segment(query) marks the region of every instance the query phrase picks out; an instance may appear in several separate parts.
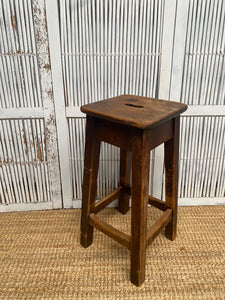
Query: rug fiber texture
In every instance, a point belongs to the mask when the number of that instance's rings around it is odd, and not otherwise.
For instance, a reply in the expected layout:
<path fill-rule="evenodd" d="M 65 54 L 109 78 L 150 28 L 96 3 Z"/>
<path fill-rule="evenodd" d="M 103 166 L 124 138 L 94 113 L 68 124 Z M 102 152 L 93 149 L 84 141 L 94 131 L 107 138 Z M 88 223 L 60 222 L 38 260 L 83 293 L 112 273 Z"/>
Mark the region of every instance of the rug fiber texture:
<path fill-rule="evenodd" d="M 176 240 L 172 242 L 164 237 L 164 232 L 160 233 L 147 249 L 146 272 L 146 280 L 139 288 L 131 284 L 129 280 L 130 259 L 129 251 L 99 231 L 95 230 L 93 244 L 87 249 L 82 248 L 79 243 L 80 223 L 80 209 L 75 209 L 27 212 L 5 213 L 0 214 L 0 299 L 136 299 L 185 299 L 225 299 L 225 206 L 211 206 L 207 207 L 179 207 L 178 214 L 178 234 Z M 123 217 L 115 208 L 107 208 L 99 214 L 107 222 L 126 233 L 130 233 L 130 212 Z M 152 225 L 162 213 L 154 208 L 148 208 L 148 226 Z"/>

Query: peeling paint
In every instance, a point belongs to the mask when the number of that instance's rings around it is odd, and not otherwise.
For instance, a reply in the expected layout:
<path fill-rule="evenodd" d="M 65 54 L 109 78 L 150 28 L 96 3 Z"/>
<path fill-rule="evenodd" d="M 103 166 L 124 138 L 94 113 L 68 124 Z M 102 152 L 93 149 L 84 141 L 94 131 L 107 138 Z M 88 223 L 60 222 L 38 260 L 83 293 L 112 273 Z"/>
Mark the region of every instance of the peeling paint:
<path fill-rule="evenodd" d="M 52 100 L 53 96 L 53 92 L 54 91 L 50 90 L 48 91 L 47 92 L 47 93 L 50 99 L 51 98 Z"/>
<path fill-rule="evenodd" d="M 3 165 L 5 165 L 10 164 L 15 162 L 11 159 L 7 158 L 8 159 L 4 159 L 0 161 L 0 167 L 1 169 Z"/>
<path fill-rule="evenodd" d="M 28 150 L 26 141 L 25 134 L 23 133 L 22 136 L 24 147 L 23 149 L 26 157 L 28 154 Z M 22 128 L 22 132 L 24 132 L 24 131 Z"/>
<path fill-rule="evenodd" d="M 35 136 L 36 145 L 37 149 L 36 147 L 37 151 L 36 149 L 37 158 L 42 162 L 44 161 L 43 156 L 41 145 L 41 141 L 36 137 Z"/>
<path fill-rule="evenodd" d="M 53 92 L 52 79 L 50 59 L 49 50 L 47 24 L 46 15 L 45 0 L 33 0 L 32 2 L 34 13 L 34 21 L 36 37 L 38 63 L 40 72 L 40 75 L 42 98 L 44 110 L 44 116 L 45 144 L 45 160 L 49 159 L 48 160 L 48 173 L 50 189 L 51 199 L 55 208 L 62 204 L 61 193 L 60 175 L 59 170 L 58 150 L 57 139 L 56 126 L 54 105 L 53 96 Z M 42 159 L 44 159 L 43 154 L 42 152 Z"/>
<path fill-rule="evenodd" d="M 46 64 L 42 67 L 48 70 L 52 69 L 51 68 L 51 65 L 50 64 Z"/>
<path fill-rule="evenodd" d="M 45 9 L 45 0 L 33 0 L 27 2 L 28 11 L 24 12 L 26 20 L 20 10 L 25 7 L 20 0 L 16 5 L 13 1 L 5 0 L 7 5 L 0 6 L 5 17 L 4 23 L 0 20 L 3 32 L 3 38 L 5 42 L 4 53 L 0 53 L 0 57 L 5 64 L 5 68 L 9 67 L 12 71 L 8 73 L 4 69 L 2 70 L 5 76 L 5 81 L 10 90 L 8 95 L 12 96 L 7 104 L 7 99 L 3 99 L 2 103 L 14 111 L 19 108 L 38 108 L 46 108 L 45 120 L 51 112 L 52 100 L 51 68 L 48 53 L 48 39 L 46 35 L 46 21 L 43 17 Z M 47 138 L 47 150 L 44 138 L 44 133 L 46 124 L 43 119 L 35 121 L 24 118 L 23 122 L 13 119 L 9 120 L 12 127 L 7 124 L 5 120 L 1 121 L 3 128 L 7 125 L 8 127 L 1 131 L 0 150 L 1 155 L 0 164 L 1 175 L 0 180 L 0 202 L 5 205 L 17 203 L 22 207 L 25 202 L 48 202 L 52 201 L 55 187 L 50 185 L 48 180 L 50 176 L 56 181 L 57 175 L 57 170 L 51 173 L 48 169 L 48 163 L 46 151 L 56 151 L 53 146 L 48 144 Z M 34 21 L 34 28 L 27 22 L 27 17 Z M 37 42 L 39 33 L 40 40 L 39 43 Z M 38 135 L 35 141 L 35 134 Z M 30 49 L 34 49 L 35 53 Z M 34 12 L 35 4 L 36 8 Z"/>
<path fill-rule="evenodd" d="M 13 15 L 11 19 L 12 25 L 13 28 L 16 33 L 17 27 L 16 20 L 16 16 Z"/>

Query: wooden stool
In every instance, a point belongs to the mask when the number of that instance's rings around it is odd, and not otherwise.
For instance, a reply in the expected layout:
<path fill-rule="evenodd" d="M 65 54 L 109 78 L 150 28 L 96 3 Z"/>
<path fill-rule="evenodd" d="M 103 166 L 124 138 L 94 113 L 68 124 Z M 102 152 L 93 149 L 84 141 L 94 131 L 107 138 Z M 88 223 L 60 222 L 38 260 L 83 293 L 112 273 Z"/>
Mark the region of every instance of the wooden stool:
<path fill-rule="evenodd" d="M 93 226 L 130 250 L 131 254 L 131 263 L 130 278 L 132 283 L 139 286 L 144 282 L 145 274 L 146 248 L 165 226 L 165 236 L 174 241 L 176 234 L 177 208 L 178 167 L 179 145 L 179 115 L 188 108 L 185 104 L 169 101 L 130 95 L 124 95 L 82 106 L 81 111 L 87 114 L 84 166 L 82 210 L 81 217 L 81 245 L 87 248 L 93 241 Z M 99 162 L 100 146 L 101 141 L 120 147 L 120 186 L 111 194 L 96 203 L 97 179 Z M 165 202 L 148 195 L 149 177 L 150 151 L 162 143 L 165 143 L 166 200 Z M 119 211 L 124 215 L 129 209 L 129 198 L 131 194 L 131 237 L 103 221 L 97 214 L 101 210 L 114 200 L 119 198 Z M 147 230 L 147 209 L 149 203 L 164 212 L 157 222 Z M 132 159 L 132 188 L 128 179 L 129 155 L 130 151 Z"/>

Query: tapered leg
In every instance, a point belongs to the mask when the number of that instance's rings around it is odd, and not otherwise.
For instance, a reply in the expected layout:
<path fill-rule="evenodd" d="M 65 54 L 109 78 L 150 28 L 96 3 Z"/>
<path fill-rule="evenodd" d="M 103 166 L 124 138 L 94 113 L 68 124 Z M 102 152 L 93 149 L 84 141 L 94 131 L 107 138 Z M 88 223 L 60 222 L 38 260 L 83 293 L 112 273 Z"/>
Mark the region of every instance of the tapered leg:
<path fill-rule="evenodd" d="M 120 196 L 119 199 L 118 211 L 123 214 L 125 214 L 128 212 L 129 208 L 129 199 L 130 197 L 127 192 L 127 187 L 130 183 L 130 173 L 131 157 L 131 153 L 121 148 L 120 151 L 120 186 L 124 187 L 124 190 Z"/>
<path fill-rule="evenodd" d="M 95 123 L 94 119 L 87 116 L 86 131 L 85 151 L 84 162 L 84 173 L 83 178 L 82 197 L 82 201 L 81 224 L 81 231 L 80 242 L 83 247 L 87 247 L 92 244 L 93 236 L 93 227 L 89 223 L 89 216 L 92 211 L 93 213 L 96 196 L 97 188 L 97 179 L 99 162 L 100 146 L 100 142 L 95 137 Z"/>
<path fill-rule="evenodd" d="M 150 148 L 143 132 L 136 136 L 133 144 L 132 151 L 132 188 L 131 223 L 131 273 L 130 277 L 133 284 L 140 286 L 143 282 L 145 278 L 146 249 L 147 216 L 148 198 L 149 170 Z"/>
<path fill-rule="evenodd" d="M 168 239 L 174 240 L 176 236 L 177 226 L 177 209 L 178 187 L 178 170 L 179 148 L 179 125 L 180 119 L 178 116 L 174 121 L 174 130 L 173 134 L 174 134 L 173 138 L 165 143 L 165 180 L 166 202 L 166 206 L 171 208 L 173 210 L 173 214 L 171 222 L 166 226 L 165 230 L 165 234 Z"/>

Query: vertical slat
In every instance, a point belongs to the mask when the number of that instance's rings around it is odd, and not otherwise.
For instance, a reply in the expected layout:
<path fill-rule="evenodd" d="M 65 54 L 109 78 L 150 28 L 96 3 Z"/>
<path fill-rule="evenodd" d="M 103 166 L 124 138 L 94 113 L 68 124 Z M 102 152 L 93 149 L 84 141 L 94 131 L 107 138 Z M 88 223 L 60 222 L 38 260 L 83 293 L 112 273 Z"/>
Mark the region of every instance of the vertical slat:
<path fill-rule="evenodd" d="M 20 127 L 20 138 L 19 142 L 20 146 L 22 146 L 21 152 L 23 156 L 23 160 L 25 165 L 27 179 L 28 181 L 29 199 L 29 201 L 34 202 L 36 201 L 36 195 L 34 191 L 34 185 L 32 173 L 32 161 L 29 160 L 29 155 L 27 145 L 28 136 L 26 136 L 25 127 L 24 123 L 27 122 L 25 123 L 29 122 L 27 120 L 23 121 L 21 120 L 19 121 Z"/>
<path fill-rule="evenodd" d="M 75 165 L 78 166 L 76 165 L 78 164 L 74 164 L 74 156 L 75 158 L 74 152 L 73 141 L 74 137 L 74 133 L 72 129 L 72 120 L 70 119 L 68 119 L 68 128 L 69 132 L 70 146 L 70 166 L 71 174 L 72 178 L 75 178 L 76 174 L 74 170 L 75 169 Z M 76 195 L 74 195 L 74 191 L 76 191 L 75 185 L 75 181 L 73 179 L 72 184 L 72 192 L 73 190 L 72 197 L 75 198 L 76 198 Z"/>
<path fill-rule="evenodd" d="M 203 146 L 202 142 L 203 138 L 203 118 L 201 117 L 198 118 L 199 122 L 198 132 L 197 147 L 197 153 L 195 159 L 195 188 L 193 191 L 193 195 L 194 197 L 198 197 L 200 196 L 199 185 L 200 177 L 201 175 L 199 171 L 199 167 L 200 167 L 202 163 L 201 150 L 201 149 Z M 184 133 L 185 135 L 185 132 Z"/>
<path fill-rule="evenodd" d="M 34 119 L 33 122 L 33 132 L 36 149 L 37 170 L 38 174 L 39 183 L 40 197 L 40 201 L 46 201 L 45 195 L 42 182 L 43 182 L 42 166 L 44 161 L 42 146 L 40 139 L 40 135 L 39 126 L 38 122 L 40 121 Z"/>
<path fill-rule="evenodd" d="M 211 157 L 213 149 L 212 150 L 214 135 L 211 134 L 212 130 L 214 129 L 215 123 L 215 118 L 211 118 L 210 116 L 209 121 L 210 119 L 209 126 L 209 137 L 207 145 L 208 145 L 206 152 L 207 153 L 206 155 L 207 159 L 206 164 L 206 177 L 203 184 L 203 195 L 207 197 L 208 195 L 208 186 L 210 183 L 210 169 Z"/>
<path fill-rule="evenodd" d="M 45 176 L 45 161 L 46 163 L 44 152 L 45 152 L 44 148 L 44 144 L 42 132 L 41 127 L 41 120 L 36 119 L 36 128 L 38 133 L 37 134 L 37 139 L 39 154 L 39 158 L 41 178 L 41 183 L 43 191 L 43 201 L 48 201 L 48 196 L 46 188 L 46 184 L 45 183 L 47 178 Z"/>
<path fill-rule="evenodd" d="M 18 30 L 16 27 L 15 30 L 19 33 L 19 37 L 18 42 L 19 40 L 18 47 L 19 47 L 17 51 L 19 52 L 24 51 L 25 53 L 29 53 L 30 48 L 28 44 L 28 38 L 25 21 L 25 15 L 24 13 L 23 0 L 20 6 L 19 4 L 19 9 L 17 6 L 16 22 L 18 22 Z M 24 76 L 26 80 L 25 79 L 25 84 L 27 97 L 27 101 L 26 105 L 30 107 L 34 107 L 35 105 L 35 100 L 32 89 L 32 81 L 31 83 L 32 76 L 30 72 L 29 60 L 29 56 L 21 56 L 22 63 L 23 67 Z M 11 6 L 12 8 L 12 3 Z"/>
<path fill-rule="evenodd" d="M 12 74 L 14 74 L 12 66 L 13 65 L 12 58 L 11 56 L 7 55 L 5 58 L 5 74 L 6 78 L 9 78 L 8 85 L 9 89 L 10 97 L 12 103 L 11 105 L 15 107 L 16 105 L 16 97 L 15 99 L 16 94 L 14 91 L 15 83 L 15 79 Z M 3 19 L 5 21 L 5 25 L 4 23 L 6 29 L 3 36 L 4 40 L 5 48 L 6 51 L 13 52 L 13 48 L 11 44 L 12 43 L 10 33 L 10 26 L 7 21 L 10 21 L 9 8 L 5 6 L 9 3 L 7 2 L 5 2 L 1 4 L 3 5 L 2 9 L 0 6 L 0 11 L 2 11 L 5 13 L 5 17 L 8 19 L 4 19 L 2 14 L 2 21 Z"/>
<path fill-rule="evenodd" d="M 148 49 L 148 53 L 152 53 L 152 37 L 153 19 L 153 1 L 150 1 L 149 7 L 150 5 L 149 16 L 150 21 L 149 26 L 149 36 Z M 151 85 L 152 83 L 150 79 L 152 79 L 151 72 L 152 58 L 154 57 L 151 55 L 149 55 L 148 67 L 146 68 L 148 69 L 147 74 L 148 74 L 147 81 L 148 81 L 146 95 L 149 96 L 154 96 L 151 93 Z"/>
<path fill-rule="evenodd" d="M 216 185 L 216 189 L 215 193 L 217 197 L 220 196 L 225 196 L 224 176 L 224 163 L 225 159 L 224 158 L 225 152 L 224 147 L 225 149 L 225 118 L 223 117 L 221 121 L 222 125 L 222 130 L 219 132 L 221 133 L 219 149 L 218 155 L 217 172 L 218 172 Z"/>
<path fill-rule="evenodd" d="M 218 30 L 218 26 L 221 27 L 221 24 L 219 24 L 221 17 L 221 13 L 223 13 L 220 6 L 220 2 L 219 0 L 215 3 L 214 7 L 215 6 L 214 20 L 212 28 L 211 40 L 210 51 L 209 49 L 211 56 L 211 66 L 210 73 L 209 84 L 207 89 L 208 93 L 209 102 L 211 105 L 214 101 L 215 105 L 217 101 L 216 102 L 213 98 L 212 100 L 212 93 L 215 88 L 216 72 L 218 68 L 217 62 L 218 60 L 218 55 L 216 55 L 216 51 L 218 46 L 218 35 L 219 37 Z"/>
<path fill-rule="evenodd" d="M 73 104 L 76 103 L 77 99 L 76 93 L 76 89 L 75 89 L 77 77 L 76 71 L 75 56 L 73 56 L 71 55 L 71 71 L 72 83 L 71 81 L 72 98 L 71 100 Z M 74 5 L 75 5 L 74 1 L 72 0 L 70 4 L 71 6 L 71 30 L 70 28 L 71 36 L 71 54 L 73 53 L 75 53 L 75 36 L 74 21 L 75 9 Z"/>
<path fill-rule="evenodd" d="M 1 124 L 4 126 L 0 129 L 2 130 L 6 133 L 7 137 L 5 141 L 6 157 L 10 159 L 12 163 L 9 163 L 9 170 L 10 176 L 12 179 L 13 191 L 15 194 L 17 203 L 19 203 L 23 202 L 22 199 L 21 187 L 20 187 L 19 183 L 20 171 L 16 166 L 15 161 L 16 163 L 16 157 L 12 140 L 12 133 L 10 129 L 9 120 L 4 120 L 6 121 Z"/>
<path fill-rule="evenodd" d="M 60 9 L 59 13 L 60 25 L 60 32 L 61 50 L 64 54 L 65 52 L 65 40 L 66 36 L 65 25 L 65 1 L 64 3 L 60 2 Z M 62 66 L 63 76 L 64 88 L 65 100 L 68 106 L 68 97 L 67 90 L 66 73 L 65 56 L 66 55 L 62 56 Z M 65 30 L 65 35 L 64 33 Z"/>
<path fill-rule="evenodd" d="M 224 74 L 222 70 L 223 62 L 221 48 L 225 22 L 224 5 L 224 1 L 219 0 L 215 1 L 204 0 L 204 1 L 191 1 L 189 3 L 185 50 L 184 67 L 179 69 L 183 72 L 182 78 L 181 92 L 181 100 L 186 103 L 195 105 L 220 104 L 221 99 L 218 90 L 221 86 Z M 219 157 L 220 149 L 222 145 L 221 133 L 223 129 L 218 117 L 193 117 L 191 118 L 185 118 L 182 123 L 184 139 L 181 138 L 181 155 L 182 161 L 179 163 L 182 169 L 180 173 L 182 177 L 179 182 L 179 195 L 182 197 L 218 197 L 217 188 L 220 179 L 217 162 L 221 161 Z M 179 90 L 176 91 L 175 86 L 172 85 L 171 95 L 177 94 L 179 99 Z M 176 81 L 177 71 L 175 68 L 174 75 L 172 80 Z M 174 55 L 175 61 L 177 57 L 176 52 L 176 38 Z M 176 31 L 180 29 L 178 23 Z M 183 148 L 182 144 L 186 145 Z"/>
<path fill-rule="evenodd" d="M 161 54 L 160 58 L 159 74 L 156 75 L 157 71 L 155 56 L 153 59 L 152 67 L 154 71 L 149 80 L 151 80 L 154 75 L 158 85 L 153 84 L 151 87 L 153 94 L 155 89 L 156 94 L 153 96 L 163 99 L 169 99 L 170 87 L 171 70 L 172 62 L 173 44 L 174 36 L 175 17 L 176 9 L 176 1 L 164 1 L 164 12 L 163 17 L 164 21 L 163 26 L 163 34 L 161 38 Z M 153 191 L 153 195 L 158 198 L 163 198 L 163 184 L 162 186 L 163 179 L 164 161 L 163 148 L 163 144 L 155 149 L 154 174 Z M 156 38 L 156 21 L 154 18 L 153 25 L 153 40 L 157 39 Z M 153 11 L 156 11 L 157 4 L 154 0 Z M 153 50 L 156 46 L 154 43 Z"/>
<path fill-rule="evenodd" d="M 132 9 L 133 5 L 133 1 L 129 1 L 128 3 L 129 7 L 128 18 L 128 23 L 127 36 L 129 36 L 127 43 L 127 53 L 128 53 L 126 61 L 127 70 L 126 75 L 126 80 L 125 93 L 128 94 L 130 90 L 130 85 L 132 73 L 132 57 L 131 52 L 132 54 L 133 33 L 132 29 L 133 23 L 133 11 Z"/>
<path fill-rule="evenodd" d="M 33 190 L 34 198 L 32 199 L 35 203 L 36 202 L 39 200 L 37 188 L 38 182 L 37 184 L 36 168 L 34 158 L 34 145 L 33 141 L 32 130 L 30 122 L 25 120 L 24 123 L 24 133 L 26 141 L 26 147 L 28 159 L 29 162 L 33 162 L 31 164 L 31 174 Z"/>
<path fill-rule="evenodd" d="M 185 174 L 184 171 L 184 161 L 183 157 L 184 147 L 184 127 L 185 129 L 184 122 L 185 118 L 181 118 L 180 123 L 180 141 L 179 158 L 179 168 L 178 185 L 178 197 L 181 197 L 182 186 L 183 182 L 183 178 Z"/>
<path fill-rule="evenodd" d="M 6 204 L 7 202 L 7 198 L 5 197 L 5 193 L 7 193 L 7 191 L 6 187 L 3 182 L 3 180 L 0 180 L 0 204 Z M 2 170 L 2 162 L 0 161 L 1 166 L 0 167 L 0 177 L 3 178 L 4 178 L 3 175 L 4 177 Z"/>
<path fill-rule="evenodd" d="M 215 137 L 214 151 L 214 156 L 212 162 L 211 161 L 212 167 L 211 165 L 212 171 L 212 175 L 210 189 L 209 193 L 212 198 L 216 193 L 216 185 L 218 178 L 218 174 L 219 164 L 218 166 L 220 150 L 222 145 L 221 144 L 222 138 L 221 134 L 223 134 L 222 119 L 220 116 L 217 121 L 217 127 L 215 131 L 216 132 Z"/>
<path fill-rule="evenodd" d="M 223 130 L 221 133 L 222 138 L 221 139 L 221 146 L 220 151 L 219 158 L 221 158 L 219 165 L 219 169 L 218 172 L 219 174 L 217 184 L 217 191 L 216 195 L 218 195 L 224 197 L 225 195 L 225 174 L 225 158 L 224 160 L 225 152 L 225 119 L 223 116 Z"/>
<path fill-rule="evenodd" d="M 39 78 L 37 61 L 36 52 L 36 46 L 34 26 L 32 9 L 32 5 L 31 1 L 27 0 L 25 0 L 26 5 L 25 8 L 25 12 L 27 15 L 27 26 L 29 29 L 30 38 L 31 42 L 31 52 L 36 54 L 34 55 L 36 56 L 33 55 L 30 57 L 32 69 L 31 72 L 33 75 L 33 84 L 34 92 L 36 96 L 37 101 L 36 104 L 37 107 L 41 106 L 42 107 L 43 105 L 41 95 L 41 91 L 40 82 Z"/>
<path fill-rule="evenodd" d="M 66 55 L 64 56 L 65 74 L 65 80 L 64 80 L 66 88 L 65 89 L 67 97 L 67 102 L 70 106 L 71 97 L 69 87 L 69 74 L 68 57 L 68 52 L 69 54 L 68 47 L 68 40 L 67 36 L 68 22 L 66 16 L 66 8 L 67 2 L 65 1 L 63 1 L 63 4 L 62 15 L 64 19 L 64 27 L 63 25 L 64 31 L 64 50 Z"/>
<path fill-rule="evenodd" d="M 217 62 L 216 67 L 215 86 L 215 87 L 213 90 L 212 98 L 215 99 L 217 99 L 216 104 L 224 104 L 219 101 L 223 100 L 219 97 L 218 96 L 218 92 L 220 89 L 220 81 L 223 76 L 224 76 L 225 72 L 223 66 L 224 55 L 216 55 Z M 225 32 L 225 5 L 223 0 L 222 2 L 221 0 L 219 9 L 220 13 L 220 21 L 218 25 L 218 31 L 216 47 L 215 46 L 214 52 L 217 53 L 221 51 L 221 49 L 225 49 L 223 47 L 223 39 Z"/>
<path fill-rule="evenodd" d="M 159 1 L 154 1 L 154 24 L 153 29 L 154 27 L 153 38 L 153 66 L 154 64 L 153 71 L 153 77 L 152 84 L 153 82 L 152 89 L 152 94 L 155 95 L 158 97 L 159 90 L 158 92 L 159 87 L 155 85 L 157 85 L 157 77 L 159 80 L 159 75 L 157 71 L 158 66 L 157 63 L 157 59 L 158 57 L 157 52 L 158 48 L 157 50 L 158 37 L 159 39 L 157 32 L 159 28 L 158 19 L 159 19 L 158 12 Z M 163 98 L 169 98 L 169 95 L 167 95 L 167 96 Z M 157 92 L 156 90 L 157 87 Z"/>
<path fill-rule="evenodd" d="M 78 183 L 80 192 L 79 193 L 81 197 L 81 191 L 82 177 L 83 171 L 82 173 L 83 168 L 81 164 L 83 162 L 83 158 L 81 161 L 81 157 L 83 157 L 84 153 L 83 143 L 82 140 L 84 137 L 84 122 L 82 122 L 79 118 L 76 123 L 75 121 L 74 124 L 76 132 L 76 137 L 77 137 L 75 141 L 73 142 L 77 144 L 77 157 L 79 165 L 79 172 Z"/>
<path fill-rule="evenodd" d="M 19 57 L 12 57 L 2 56 L 2 60 L 6 61 L 5 62 L 5 71 L 10 67 L 11 69 L 11 67 L 7 62 L 11 64 L 11 59 L 14 62 L 15 74 L 17 74 L 16 79 L 17 81 L 18 91 L 17 98 L 20 94 L 21 96 L 22 88 L 21 90 L 22 85 L 21 76 L 17 76 L 20 74 L 20 70 L 18 67 L 18 61 Z M 10 53 L 8 54 L 13 53 L 13 50 L 16 51 L 14 50 L 16 49 L 12 49 L 12 43 L 9 37 L 9 30 L 10 26 L 5 18 L 5 24 L 4 28 L 2 25 L 2 35 L 3 41 L 2 45 L 4 45 L 2 49 L 2 53 Z M 13 98 L 16 94 L 12 96 L 10 96 L 10 99 L 6 102 L 5 107 L 7 107 L 9 105 Z M 11 75 L 4 73 L 5 80 L 7 80 L 7 77 Z M 1 17 L 2 21 L 3 21 L 3 14 Z M 8 94 L 10 93 L 9 90 L 9 85 L 8 88 Z M 23 98 L 19 100 L 21 101 L 21 104 L 23 99 Z M 9 14 L 5 14 L 6 18 L 8 15 Z M 8 29 L 6 32 L 6 27 L 6 25 Z M 11 44 L 9 47 L 9 43 Z M 15 81 L 15 77 L 14 75 L 14 79 Z M 12 20 L 15 20 L 15 16 L 14 19 Z"/>
<path fill-rule="evenodd" d="M 25 168 L 24 163 L 23 165 L 24 160 L 22 156 L 23 154 L 21 150 L 20 149 L 21 145 L 21 141 L 19 138 L 21 129 L 18 123 L 18 120 L 10 120 L 9 124 L 10 126 L 10 134 L 12 135 L 13 139 L 13 144 L 15 151 L 15 160 L 16 166 L 19 172 L 19 178 L 22 195 L 22 202 L 28 202 L 30 197 L 29 198 L 29 193 L 27 187 L 26 177 Z"/>
<path fill-rule="evenodd" d="M 90 38 L 89 31 L 88 18 L 89 20 L 88 13 L 88 6 L 91 6 L 89 5 L 84 7 L 84 11 L 85 29 L 86 49 L 86 51 L 89 55 L 86 55 L 87 69 L 86 75 L 87 81 L 87 90 L 88 92 L 87 97 L 88 99 L 92 99 L 93 98 L 91 84 L 92 64 L 91 66 L 92 57 L 90 56 Z"/>
<path fill-rule="evenodd" d="M 197 174 L 196 169 L 197 161 L 198 157 L 199 157 L 197 152 L 199 148 L 199 141 L 200 137 L 199 132 L 199 126 L 200 118 L 196 118 L 195 123 L 194 129 L 195 127 L 194 134 L 193 142 L 192 163 L 192 170 L 190 171 L 192 183 L 191 184 L 191 188 L 190 193 L 194 198 L 194 194 L 197 188 L 198 177 Z"/>
<path fill-rule="evenodd" d="M 145 9 L 146 14 L 145 19 L 146 17 L 146 23 L 144 24 L 145 30 L 145 34 L 143 38 L 143 52 L 145 53 L 145 59 L 143 65 L 143 79 L 142 77 L 143 83 L 143 96 L 147 96 L 147 83 L 146 85 L 148 78 L 147 79 L 147 74 L 148 68 L 147 70 L 149 59 L 150 61 L 149 49 L 149 37 L 151 28 L 150 27 L 150 1 L 147 1 L 146 4 L 147 7 Z M 146 39 L 147 42 L 144 43 L 144 39 Z"/>
<path fill-rule="evenodd" d="M 15 202 L 15 195 L 13 191 L 13 189 L 11 177 L 9 170 L 9 164 L 6 163 L 9 162 L 8 156 L 6 152 L 5 144 L 5 140 L 1 134 L 0 136 L 0 140 L 1 150 L 2 160 L 1 158 L 2 164 L 2 176 L 3 174 L 2 183 L 3 183 L 5 188 L 5 192 L 7 192 L 7 203 Z M 2 130 L 4 121 L 2 121 L 1 120 L 0 125 L 1 130 Z"/>

